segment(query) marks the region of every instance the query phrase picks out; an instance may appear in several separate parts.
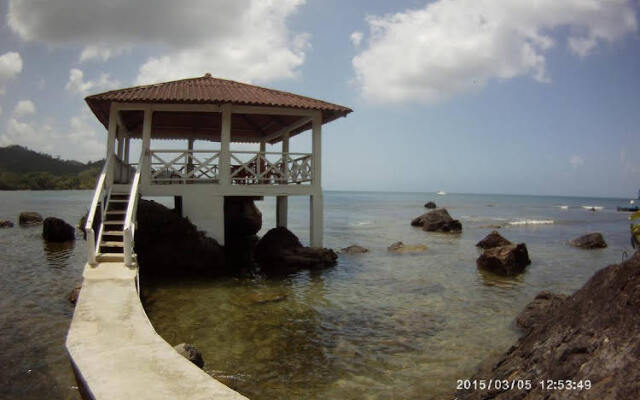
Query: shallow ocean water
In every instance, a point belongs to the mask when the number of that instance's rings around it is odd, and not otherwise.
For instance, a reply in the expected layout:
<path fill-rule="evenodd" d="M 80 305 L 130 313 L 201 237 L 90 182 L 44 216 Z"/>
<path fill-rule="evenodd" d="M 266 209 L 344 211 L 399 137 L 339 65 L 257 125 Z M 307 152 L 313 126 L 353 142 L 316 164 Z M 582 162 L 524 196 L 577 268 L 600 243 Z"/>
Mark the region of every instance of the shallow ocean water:
<path fill-rule="evenodd" d="M 153 300 L 145 308 L 156 330 L 170 343 L 190 342 L 202 351 L 208 373 L 252 399 L 332 398 L 337 399 L 448 399 L 455 390 L 455 381 L 469 376 L 483 359 L 506 350 L 519 336 L 512 319 L 541 289 L 571 294 L 597 270 L 630 254 L 627 214 L 614 211 L 625 200 L 522 196 L 395 193 L 325 192 L 325 246 L 338 249 L 354 243 L 371 249 L 368 254 L 340 256 L 337 267 L 317 272 L 303 272 L 283 278 L 267 279 L 262 277 L 141 283 Z M 52 248 L 41 241 L 41 228 L 0 229 L 0 294 L 0 399 L 77 399 L 77 391 L 62 343 L 73 311 L 65 297 L 80 282 L 86 242 L 79 240 L 72 247 Z M 0 218 L 16 222 L 19 211 L 29 210 L 60 217 L 75 225 L 90 201 L 91 191 L 69 192 L 0 192 Z M 502 278 L 476 270 L 475 261 L 479 253 L 474 244 L 492 230 L 491 225 L 504 225 L 499 231 L 513 242 L 526 242 L 532 262 L 525 273 L 513 278 Z M 463 223 L 463 234 L 454 236 L 424 232 L 409 225 L 410 220 L 426 211 L 422 205 L 429 200 L 435 200 Z M 305 242 L 308 238 L 308 198 L 290 198 L 289 228 Z M 589 252 L 567 246 L 567 240 L 591 231 L 602 231 L 610 247 Z M 410 244 L 425 244 L 429 248 L 425 253 L 392 255 L 385 248 L 397 240 Z M 274 200 L 267 198 L 257 204 L 263 213 L 263 233 L 275 224 Z M 595 213 L 581 207 L 587 205 L 605 207 Z"/>

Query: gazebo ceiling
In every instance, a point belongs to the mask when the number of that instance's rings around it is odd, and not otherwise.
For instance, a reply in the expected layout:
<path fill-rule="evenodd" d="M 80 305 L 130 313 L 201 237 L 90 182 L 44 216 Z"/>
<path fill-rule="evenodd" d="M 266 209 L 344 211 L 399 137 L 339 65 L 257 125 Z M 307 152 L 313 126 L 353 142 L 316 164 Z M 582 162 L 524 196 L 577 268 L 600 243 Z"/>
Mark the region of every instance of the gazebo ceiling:
<path fill-rule="evenodd" d="M 290 93 L 232 81 L 214 78 L 207 74 L 202 77 L 116 90 L 90 96 L 85 99 L 91 109 L 103 125 L 108 128 L 110 107 L 112 102 L 151 104 L 228 104 L 312 110 L 321 111 L 323 124 L 346 115 L 353 111 L 346 107 Z M 152 138 L 173 139 L 182 139 L 193 138 L 202 140 L 219 141 L 221 128 L 221 112 L 155 111 L 153 115 L 152 130 Z M 258 142 L 266 139 L 272 143 L 281 140 L 273 135 L 305 117 L 288 115 L 258 114 L 234 114 L 231 121 L 231 138 L 233 142 Z M 121 119 L 132 137 L 141 137 L 143 116 L 142 111 L 121 111 Z M 292 130 L 291 136 L 311 128 L 311 121 Z"/>

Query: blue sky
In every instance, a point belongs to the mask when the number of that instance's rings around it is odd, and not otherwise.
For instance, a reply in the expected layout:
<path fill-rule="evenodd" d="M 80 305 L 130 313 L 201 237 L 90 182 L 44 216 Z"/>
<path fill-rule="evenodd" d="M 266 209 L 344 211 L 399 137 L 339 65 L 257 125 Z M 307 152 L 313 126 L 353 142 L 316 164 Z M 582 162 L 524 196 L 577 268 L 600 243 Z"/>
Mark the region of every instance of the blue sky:
<path fill-rule="evenodd" d="M 325 126 L 323 141 L 323 186 L 329 190 L 425 191 L 632 197 L 640 186 L 640 42 L 637 0 L 520 0 L 380 1 L 288 0 L 190 1 L 190 7 L 175 1 L 4 0 L 0 4 L 0 145 L 19 144 L 67 158 L 87 160 L 103 157 L 105 133 L 82 101 L 87 94 L 134 85 L 202 75 L 207 71 L 217 76 L 295 92 L 353 107 L 352 115 Z M 308 135 L 300 135 L 292 144 L 292 151 L 309 149 Z"/>

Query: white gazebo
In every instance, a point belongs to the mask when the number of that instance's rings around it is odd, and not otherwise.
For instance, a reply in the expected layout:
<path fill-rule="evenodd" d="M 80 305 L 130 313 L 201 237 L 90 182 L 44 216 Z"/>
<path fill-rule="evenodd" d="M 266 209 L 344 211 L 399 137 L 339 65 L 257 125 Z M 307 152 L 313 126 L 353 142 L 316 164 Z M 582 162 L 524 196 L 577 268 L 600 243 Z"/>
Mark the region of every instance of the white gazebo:
<path fill-rule="evenodd" d="M 273 196 L 277 197 L 276 218 L 277 226 L 287 226 L 288 196 L 310 196 L 310 241 L 312 246 L 322 246 L 323 226 L 323 205 L 321 179 L 321 139 L 322 125 L 351 113 L 349 108 L 290 93 L 212 77 L 207 74 L 202 77 L 116 90 L 86 97 L 87 104 L 108 131 L 106 162 L 98 181 L 86 226 L 88 232 L 89 262 L 93 264 L 102 260 L 123 261 L 129 266 L 134 262 L 133 245 L 135 233 L 137 201 L 141 196 L 174 196 L 181 201 L 182 214 L 219 242 L 224 245 L 224 198 L 230 196 Z M 311 153 L 294 153 L 289 151 L 290 137 L 311 130 Z M 155 147 L 159 139 L 184 140 L 184 148 L 171 150 Z M 131 139 L 141 139 L 140 158 L 132 161 L 130 151 Z M 251 151 L 231 149 L 232 143 L 254 143 L 257 149 Z M 281 151 L 266 152 L 266 144 L 281 143 Z"/>

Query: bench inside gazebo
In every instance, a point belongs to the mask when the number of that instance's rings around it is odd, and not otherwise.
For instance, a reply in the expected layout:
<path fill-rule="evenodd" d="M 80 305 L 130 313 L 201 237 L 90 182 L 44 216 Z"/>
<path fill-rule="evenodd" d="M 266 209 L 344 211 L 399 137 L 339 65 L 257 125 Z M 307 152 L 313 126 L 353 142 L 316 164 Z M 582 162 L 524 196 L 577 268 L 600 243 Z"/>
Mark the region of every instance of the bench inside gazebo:
<path fill-rule="evenodd" d="M 321 173 L 321 142 L 322 126 L 353 111 L 346 107 L 290 93 L 212 77 L 208 74 L 202 77 L 116 90 L 87 97 L 86 102 L 108 132 L 106 162 L 97 185 L 87 223 L 90 262 L 94 263 L 107 256 L 112 260 L 120 258 L 128 264 L 133 262 L 133 242 L 135 233 L 137 200 L 143 196 L 173 196 L 181 199 L 183 215 L 224 245 L 224 197 L 229 196 L 276 196 L 276 225 L 287 226 L 288 196 L 310 196 L 310 241 L 312 246 L 322 246 L 323 224 Z M 311 152 L 296 153 L 288 151 L 290 138 L 307 131 L 311 131 Z M 140 155 L 133 161 L 131 152 L 131 139 L 141 139 Z M 167 140 L 180 140 L 184 147 L 177 150 L 165 148 Z M 267 151 L 267 145 L 281 144 L 279 151 Z"/>

